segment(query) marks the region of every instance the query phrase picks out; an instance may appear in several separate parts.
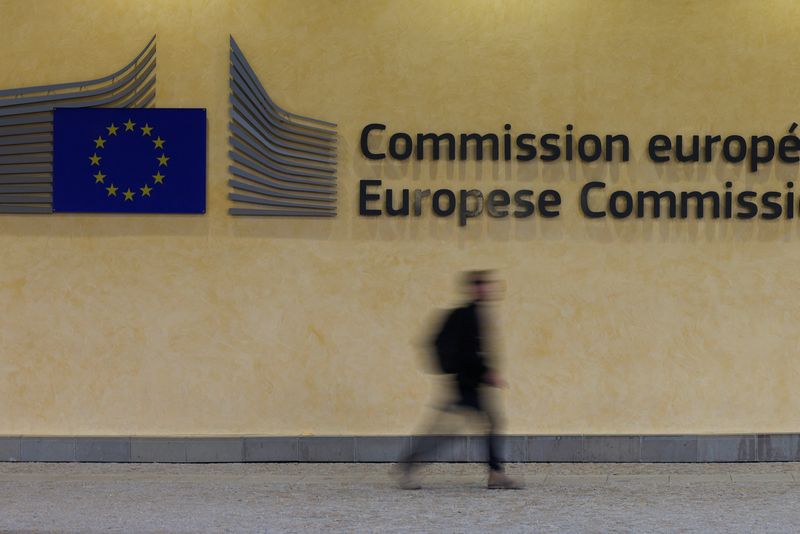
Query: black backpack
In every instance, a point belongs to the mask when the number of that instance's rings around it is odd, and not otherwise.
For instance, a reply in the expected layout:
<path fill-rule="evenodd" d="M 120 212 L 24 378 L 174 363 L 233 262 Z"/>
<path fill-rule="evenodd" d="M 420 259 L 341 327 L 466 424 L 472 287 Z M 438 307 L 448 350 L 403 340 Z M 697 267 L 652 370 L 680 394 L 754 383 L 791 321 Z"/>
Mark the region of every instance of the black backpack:
<path fill-rule="evenodd" d="M 459 340 L 460 334 L 460 330 L 458 326 L 458 315 L 459 309 L 455 309 L 448 313 L 439 332 L 435 337 L 433 342 L 436 359 L 436 363 L 439 371 L 444 374 L 454 374 L 458 372 Z"/>

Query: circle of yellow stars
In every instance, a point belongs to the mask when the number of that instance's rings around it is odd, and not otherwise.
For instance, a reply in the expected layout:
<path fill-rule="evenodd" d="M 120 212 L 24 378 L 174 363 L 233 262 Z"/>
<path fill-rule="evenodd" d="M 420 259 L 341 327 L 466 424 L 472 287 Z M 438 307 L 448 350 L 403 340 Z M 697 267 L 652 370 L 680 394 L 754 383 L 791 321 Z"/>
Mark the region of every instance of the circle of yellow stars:
<path fill-rule="evenodd" d="M 123 128 L 122 133 L 131 132 L 135 135 L 138 130 L 142 136 L 150 137 L 155 150 L 161 150 L 160 155 L 155 158 L 158 163 L 157 172 L 151 176 L 152 180 L 152 188 L 147 181 L 140 189 L 138 193 L 130 188 L 121 193 L 122 197 L 118 197 L 119 188 L 112 182 L 106 183 L 107 175 L 103 173 L 100 167 L 103 156 L 98 154 L 111 137 L 117 137 L 121 128 L 113 122 L 105 128 L 107 132 L 105 138 L 101 135 L 94 139 L 95 150 L 89 158 L 91 167 L 98 167 L 97 172 L 93 175 L 95 182 L 105 188 L 108 197 L 123 198 L 123 202 L 132 202 L 137 195 L 143 198 L 149 197 L 156 186 L 163 184 L 166 176 L 161 173 L 162 168 L 166 172 L 170 158 L 164 153 L 166 141 L 159 136 L 153 139 L 152 133 L 154 128 L 147 123 L 137 128 L 137 124 L 129 118 L 126 122 L 122 123 Z"/>

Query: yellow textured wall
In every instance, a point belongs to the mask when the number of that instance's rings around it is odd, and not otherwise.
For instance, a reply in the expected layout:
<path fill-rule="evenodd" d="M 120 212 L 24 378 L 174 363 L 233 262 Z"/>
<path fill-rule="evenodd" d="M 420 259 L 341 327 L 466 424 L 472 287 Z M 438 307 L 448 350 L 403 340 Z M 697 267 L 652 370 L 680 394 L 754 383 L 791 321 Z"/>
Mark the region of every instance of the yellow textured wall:
<path fill-rule="evenodd" d="M 508 281 L 508 295 L 500 310 L 505 342 L 504 367 L 512 386 L 504 395 L 510 433 L 661 433 L 798 431 L 800 398 L 797 321 L 799 249 L 798 221 L 587 220 L 577 212 L 577 188 L 592 177 L 622 188 L 717 189 L 725 179 L 764 191 L 797 174 L 796 167 L 774 164 L 754 176 L 742 164 L 654 165 L 646 159 L 646 141 L 652 133 L 771 133 L 778 138 L 798 116 L 800 5 L 787 0 L 767 2 L 421 1 L 137 1 L 0 1 L 0 89 L 97 77 L 122 67 L 157 33 L 157 106 L 209 108 L 208 211 L 207 216 L 4 216 L 0 218 L 0 434 L 150 435 L 183 434 L 391 434 L 411 432 L 431 389 L 414 346 L 432 309 L 455 302 L 454 273 L 466 268 L 497 267 Z M 272 96 L 287 109 L 339 123 L 339 216 L 334 220 L 235 219 L 227 215 L 228 34 L 233 34 Z M 634 146 L 629 164 L 368 162 L 358 151 L 359 130 L 369 122 L 385 122 L 391 131 L 501 132 L 505 121 L 518 131 L 561 132 L 568 121 L 584 132 L 628 133 Z M 368 219 L 357 216 L 357 180 L 383 176 L 388 186 L 559 188 L 565 203 L 559 219 L 490 220 L 485 216 L 460 229 L 455 219 Z"/>

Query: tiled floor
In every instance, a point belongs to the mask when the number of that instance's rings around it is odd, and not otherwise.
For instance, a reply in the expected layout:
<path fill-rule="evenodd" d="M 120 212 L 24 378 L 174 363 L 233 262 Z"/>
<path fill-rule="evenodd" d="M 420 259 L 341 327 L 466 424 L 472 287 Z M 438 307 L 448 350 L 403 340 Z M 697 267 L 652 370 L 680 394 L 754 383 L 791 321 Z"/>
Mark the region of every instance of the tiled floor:
<path fill-rule="evenodd" d="M 429 464 L 422 469 L 422 491 L 399 491 L 389 473 L 389 464 L 42 464 L 0 463 L 0 531 L 145 532 L 293 531 L 422 532 L 795 532 L 800 521 L 800 463 L 701 464 L 509 464 L 508 473 L 526 481 L 527 487 L 520 491 L 486 491 L 484 467 L 476 464 Z"/>

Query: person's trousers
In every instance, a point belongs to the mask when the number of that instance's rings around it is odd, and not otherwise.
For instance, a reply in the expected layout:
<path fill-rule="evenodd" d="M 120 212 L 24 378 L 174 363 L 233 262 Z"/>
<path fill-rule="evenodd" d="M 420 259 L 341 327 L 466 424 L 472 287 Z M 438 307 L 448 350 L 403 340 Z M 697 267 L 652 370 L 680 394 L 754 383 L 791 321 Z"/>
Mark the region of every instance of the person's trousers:
<path fill-rule="evenodd" d="M 502 470 L 502 460 L 500 455 L 501 445 L 498 433 L 499 427 L 499 420 L 497 412 L 482 402 L 478 389 L 469 389 L 459 388 L 460 397 L 458 402 L 448 408 L 458 408 L 470 411 L 486 421 L 487 427 L 486 439 L 487 449 L 487 462 L 491 470 Z M 411 469 L 411 465 L 429 454 L 433 453 L 454 436 L 436 434 L 442 428 L 441 421 L 450 410 L 441 409 L 429 427 L 423 439 L 413 438 L 410 452 L 400 461 L 406 464 L 405 469 Z"/>

